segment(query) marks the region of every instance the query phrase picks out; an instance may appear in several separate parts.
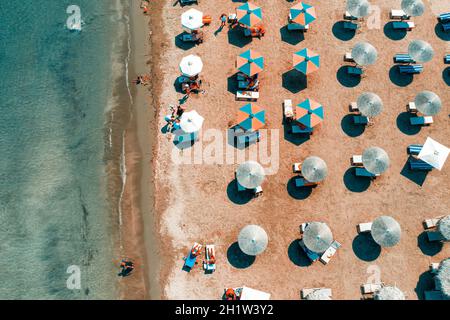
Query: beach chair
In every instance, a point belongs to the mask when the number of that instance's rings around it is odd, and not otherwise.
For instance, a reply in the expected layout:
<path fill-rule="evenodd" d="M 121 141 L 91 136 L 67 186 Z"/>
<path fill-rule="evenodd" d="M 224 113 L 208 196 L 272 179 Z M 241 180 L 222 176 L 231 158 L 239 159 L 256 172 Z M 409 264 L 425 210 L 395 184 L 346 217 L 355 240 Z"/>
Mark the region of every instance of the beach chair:
<path fill-rule="evenodd" d="M 300 234 L 303 234 L 308 224 L 309 223 L 302 223 L 299 228 L 300 230 Z"/>
<path fill-rule="evenodd" d="M 341 246 L 341 244 L 335 240 L 334 240 L 330 246 L 322 255 L 319 260 L 324 264 L 328 264 L 331 259 L 337 251 Z"/>
<path fill-rule="evenodd" d="M 439 222 L 440 218 L 432 218 L 430 219 L 425 219 L 423 222 L 424 229 L 431 229 L 436 227 L 438 222 Z"/>
<path fill-rule="evenodd" d="M 410 169 L 410 170 L 415 171 L 430 171 L 434 168 L 431 165 L 419 159 L 416 159 L 411 157 L 408 161 Z"/>
<path fill-rule="evenodd" d="M 237 136 L 237 141 L 239 145 L 243 145 L 250 144 L 257 142 L 259 142 L 260 138 L 260 132 L 258 131 L 254 131 L 256 132 L 252 132 L 240 135 Z"/>
<path fill-rule="evenodd" d="M 349 62 L 355 62 L 352 56 L 351 52 L 346 52 L 344 55 L 344 61 Z"/>
<path fill-rule="evenodd" d="M 361 27 L 358 24 L 346 21 L 343 24 L 343 28 L 346 30 L 350 30 L 355 31 Z"/>
<path fill-rule="evenodd" d="M 181 40 L 185 42 L 195 42 L 199 43 L 203 41 L 203 32 L 198 32 L 200 33 L 185 33 L 181 35 Z"/>
<path fill-rule="evenodd" d="M 424 291 L 424 299 L 427 300 L 444 300 L 444 297 L 441 291 L 436 290 L 433 290 L 429 291 Z"/>
<path fill-rule="evenodd" d="M 253 189 L 254 191 L 254 196 L 255 198 L 260 196 L 264 193 L 263 192 L 262 186 L 258 186 L 257 188 Z"/>
<path fill-rule="evenodd" d="M 298 125 L 294 123 L 291 126 L 291 133 L 296 134 L 312 134 L 313 130 L 313 128 L 306 128 L 308 127 L 302 128 Z"/>
<path fill-rule="evenodd" d="M 444 63 L 446 64 L 450 64 L 450 54 L 446 54 L 444 57 Z"/>
<path fill-rule="evenodd" d="M 412 30 L 415 26 L 414 22 L 412 21 L 394 21 L 396 22 L 392 22 L 392 26 L 394 30 L 404 30 L 408 31 Z"/>
<path fill-rule="evenodd" d="M 308 181 L 302 177 L 299 177 L 295 179 L 295 186 L 298 187 L 312 187 L 317 186 L 317 183 Z"/>
<path fill-rule="evenodd" d="M 415 63 L 415 62 L 409 54 L 399 53 L 401 54 L 396 54 L 394 57 L 394 63 Z"/>
<path fill-rule="evenodd" d="M 436 274 L 439 268 L 440 264 L 441 263 L 431 263 L 429 267 L 429 269 L 432 274 Z"/>
<path fill-rule="evenodd" d="M 326 296 L 330 297 L 331 299 L 332 293 L 332 292 L 330 288 L 305 288 L 301 290 L 301 298 L 304 299 L 310 294 L 314 292 L 319 291 Z"/>
<path fill-rule="evenodd" d="M 365 116 L 363 116 L 357 115 L 359 116 L 355 116 L 351 117 L 353 118 L 353 123 L 356 125 L 367 125 L 369 122 L 369 118 Z"/>
<path fill-rule="evenodd" d="M 410 155 L 418 155 L 420 152 L 422 148 L 422 145 L 414 144 L 412 144 L 407 147 L 407 153 Z"/>
<path fill-rule="evenodd" d="M 360 233 L 366 233 L 371 231 L 372 223 L 373 222 L 368 222 L 366 223 L 361 223 L 357 225 L 357 232 Z"/>
<path fill-rule="evenodd" d="M 284 110 L 284 115 L 285 119 L 290 120 L 292 120 L 294 116 L 294 112 L 292 104 L 292 100 L 288 99 L 285 99 L 283 104 Z"/>
<path fill-rule="evenodd" d="M 417 116 L 415 117 L 411 117 L 410 120 L 410 124 L 413 125 L 423 125 L 423 126 L 432 124 L 433 122 L 433 117 L 431 116 Z"/>
<path fill-rule="evenodd" d="M 411 113 L 417 113 L 417 111 L 418 111 L 416 107 L 415 102 L 409 102 L 407 105 L 407 111 Z"/>
<path fill-rule="evenodd" d="M 310 251 L 304 244 L 302 239 L 301 238 L 298 242 L 300 246 L 304 251 L 309 259 L 313 262 L 317 261 L 320 257 L 317 253 Z"/>
<path fill-rule="evenodd" d="M 302 163 L 300 162 L 296 163 L 294 163 L 293 166 L 293 173 L 300 173 L 301 171 L 301 167 Z"/>
<path fill-rule="evenodd" d="M 216 270 L 215 257 L 215 246 L 213 245 L 206 245 L 205 248 L 205 253 L 206 261 L 203 262 L 203 267 L 205 271 L 213 272 Z"/>
<path fill-rule="evenodd" d="M 369 283 L 361 285 L 361 290 L 362 294 L 371 294 L 382 288 L 382 283 Z"/>
<path fill-rule="evenodd" d="M 439 15 L 439 18 L 438 18 L 440 22 L 450 22 L 450 12 L 446 12 L 448 13 L 443 13 Z"/>
<path fill-rule="evenodd" d="M 230 13 L 229 15 L 228 13 L 227 21 L 229 24 L 233 24 L 237 22 L 237 14 L 235 13 Z"/>
<path fill-rule="evenodd" d="M 182 6 L 194 3 L 198 5 L 199 4 L 199 0 L 179 0 L 181 6 Z"/>
<path fill-rule="evenodd" d="M 418 74 L 422 72 L 423 70 L 423 65 L 419 64 L 414 64 L 416 65 L 411 64 L 409 65 L 399 65 L 399 71 L 400 73 L 409 74 Z"/>
<path fill-rule="evenodd" d="M 188 133 L 176 134 L 174 138 L 174 143 L 178 144 L 187 143 L 191 143 L 195 142 L 198 138 L 198 133 L 196 132 L 192 132 L 194 133 Z"/>
<path fill-rule="evenodd" d="M 448 23 L 441 23 L 442 27 L 444 32 L 448 32 L 450 29 L 450 22 L 446 22 Z"/>
<path fill-rule="evenodd" d="M 363 69 L 358 67 L 356 67 L 348 66 L 347 69 L 347 73 L 350 75 L 357 75 L 359 76 L 363 74 Z"/>
<path fill-rule="evenodd" d="M 362 159 L 362 155 L 353 155 L 351 158 L 351 165 L 354 166 L 361 167 L 363 166 Z"/>
<path fill-rule="evenodd" d="M 195 242 L 190 251 L 188 255 L 185 259 L 185 262 L 184 267 L 191 269 L 194 267 L 197 257 L 199 254 L 202 247 L 202 245 L 196 242 Z"/>
<path fill-rule="evenodd" d="M 364 168 L 358 167 L 356 167 L 355 170 L 355 175 L 358 177 L 366 177 L 375 178 L 380 175 L 379 174 L 375 174 L 371 173 Z"/>
<path fill-rule="evenodd" d="M 309 24 L 305 25 L 298 24 L 296 23 L 288 23 L 287 25 L 287 29 L 290 31 L 299 31 L 306 32 L 308 31 L 310 27 Z"/>
<path fill-rule="evenodd" d="M 350 112 L 359 112 L 359 109 L 356 102 L 352 102 L 349 104 L 349 108 Z"/>
<path fill-rule="evenodd" d="M 427 233 L 427 237 L 429 242 L 433 242 L 440 241 L 444 240 L 443 236 L 437 231 L 428 231 Z"/>
<path fill-rule="evenodd" d="M 249 37 L 256 37 L 260 38 L 260 37 L 264 36 L 265 32 L 266 31 L 263 31 L 259 30 L 261 31 L 252 32 L 250 28 L 245 28 L 244 31 L 244 36 Z"/>
<path fill-rule="evenodd" d="M 255 91 L 246 91 L 238 90 L 236 93 L 236 100 L 239 101 L 246 101 L 244 100 L 253 101 L 257 101 L 257 100 L 259 97 L 259 92 Z"/>
<path fill-rule="evenodd" d="M 400 20 L 408 19 L 411 17 L 409 16 L 402 10 L 401 9 L 399 10 L 392 9 L 390 12 L 390 19 L 402 19 Z"/>
<path fill-rule="evenodd" d="M 346 10 L 343 16 L 344 20 L 357 20 L 358 18 L 353 16 L 347 11 Z"/>

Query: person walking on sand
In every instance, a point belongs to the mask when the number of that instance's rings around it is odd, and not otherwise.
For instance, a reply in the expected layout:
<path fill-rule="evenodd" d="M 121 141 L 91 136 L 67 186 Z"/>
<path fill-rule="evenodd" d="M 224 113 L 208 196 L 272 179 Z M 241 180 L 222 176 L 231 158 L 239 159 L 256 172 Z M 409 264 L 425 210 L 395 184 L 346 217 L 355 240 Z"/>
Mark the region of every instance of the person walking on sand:
<path fill-rule="evenodd" d="M 227 15 L 223 13 L 220 17 L 221 25 L 220 24 L 221 29 L 225 27 L 227 19 Z"/>

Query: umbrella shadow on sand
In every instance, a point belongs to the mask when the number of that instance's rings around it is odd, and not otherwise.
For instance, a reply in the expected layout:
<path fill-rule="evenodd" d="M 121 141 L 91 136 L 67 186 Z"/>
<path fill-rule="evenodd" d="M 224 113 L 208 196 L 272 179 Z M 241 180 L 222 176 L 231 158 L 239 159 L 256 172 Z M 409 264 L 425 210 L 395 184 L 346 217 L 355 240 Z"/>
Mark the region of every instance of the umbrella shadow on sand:
<path fill-rule="evenodd" d="M 244 34 L 244 28 L 240 26 L 228 30 L 227 34 L 228 36 L 228 43 L 232 45 L 241 48 L 251 43 L 252 41 L 252 37 L 246 37 Z"/>
<path fill-rule="evenodd" d="M 297 187 L 295 184 L 295 179 L 299 177 L 298 176 L 294 176 L 288 181 L 287 186 L 287 191 L 289 195 L 293 198 L 297 200 L 303 200 L 307 198 L 312 194 L 313 188 L 314 187 Z"/>
<path fill-rule="evenodd" d="M 239 73 L 235 73 L 227 78 L 227 88 L 228 92 L 232 93 L 234 96 L 238 90 L 238 85 L 237 74 Z"/>
<path fill-rule="evenodd" d="M 342 86 L 346 87 L 351 88 L 355 87 L 360 84 L 362 78 L 358 75 L 352 75 L 348 74 L 348 65 L 346 65 L 339 68 L 336 75 L 338 81 Z"/>
<path fill-rule="evenodd" d="M 393 65 L 390 70 L 389 73 L 389 77 L 392 83 L 396 85 L 401 87 L 405 87 L 409 85 L 413 82 L 414 76 L 411 74 L 401 74 L 399 70 L 400 70 L 398 65 Z"/>
<path fill-rule="evenodd" d="M 435 27 L 435 34 L 442 40 L 446 41 L 450 41 L 450 33 L 446 32 L 444 32 L 443 28 L 441 23 L 437 23 Z"/>
<path fill-rule="evenodd" d="M 413 135 L 418 134 L 421 130 L 421 126 L 415 125 L 416 126 L 411 125 L 410 120 L 413 116 L 414 118 L 416 116 L 409 112 L 403 112 L 398 115 L 398 116 L 396 120 L 396 123 L 399 130 L 403 133 L 407 135 Z"/>
<path fill-rule="evenodd" d="M 312 263 L 311 261 L 307 256 L 303 249 L 300 247 L 299 242 L 300 239 L 294 239 L 296 240 L 292 241 L 288 248 L 288 256 L 292 263 L 293 263 L 297 266 L 302 267 L 307 267 L 311 265 Z"/>
<path fill-rule="evenodd" d="M 381 252 L 381 248 L 373 239 L 370 233 L 359 233 L 354 239 L 352 243 L 352 248 L 356 256 L 360 259 L 364 261 L 374 261 L 380 256 Z"/>
<path fill-rule="evenodd" d="M 341 121 L 341 127 L 345 134 L 346 134 L 350 137 L 356 137 L 361 135 L 364 133 L 366 126 L 364 125 L 355 125 L 353 119 L 354 114 L 346 114 Z"/>
<path fill-rule="evenodd" d="M 384 32 L 385 36 L 391 40 L 392 40 L 396 41 L 401 40 L 406 37 L 407 33 L 406 29 L 395 29 L 393 28 L 394 22 L 392 21 L 387 23 L 386 23 L 384 27 Z"/>
<path fill-rule="evenodd" d="M 311 135 L 307 134 L 292 133 L 292 129 L 291 128 L 292 124 L 286 121 L 283 121 L 283 128 L 284 138 L 285 140 L 290 142 L 297 146 L 298 146 L 309 140 L 310 140 L 310 136 Z"/>
<path fill-rule="evenodd" d="M 343 180 L 346 187 L 349 191 L 356 192 L 362 192 L 366 191 L 369 187 L 371 183 L 371 179 L 368 177 L 357 177 L 355 173 L 355 168 L 351 167 L 344 173 Z"/>
<path fill-rule="evenodd" d="M 419 171 L 415 171 L 411 170 L 409 166 L 408 161 L 406 161 L 406 162 L 400 173 L 402 176 L 408 179 L 413 182 L 419 186 L 423 185 L 425 181 L 429 171 L 425 171 L 421 170 Z"/>
<path fill-rule="evenodd" d="M 431 291 L 435 289 L 435 285 L 433 276 L 430 271 L 426 271 L 419 276 L 419 279 L 414 290 L 419 300 L 424 300 L 425 298 L 425 294 L 424 296 L 425 291 Z"/>
<path fill-rule="evenodd" d="M 447 86 L 450 86 L 450 67 L 448 67 L 443 70 L 442 77 Z"/>
<path fill-rule="evenodd" d="M 243 191 L 238 191 L 237 183 L 237 179 L 234 179 L 228 184 L 227 189 L 227 194 L 229 199 L 234 203 L 239 205 L 243 205 L 249 202 L 254 196 L 254 191 L 252 190 L 247 189 Z"/>
<path fill-rule="evenodd" d="M 338 39 L 342 41 L 348 41 L 354 38 L 355 34 L 356 34 L 356 30 L 353 30 L 345 29 L 344 26 L 345 21 L 338 21 L 333 25 L 332 30 L 333 35 Z"/>
<path fill-rule="evenodd" d="M 417 241 L 418 246 L 422 253 L 428 256 L 433 256 L 437 254 L 442 250 L 443 244 L 441 241 L 435 241 L 431 242 L 428 240 L 427 231 L 424 231 L 418 236 Z"/>
<path fill-rule="evenodd" d="M 229 263 L 234 267 L 240 269 L 244 269 L 250 267 L 254 262 L 256 258 L 255 256 L 251 256 L 244 253 L 240 248 L 238 242 L 233 242 L 235 243 L 231 244 L 227 251 L 227 258 Z"/>
<path fill-rule="evenodd" d="M 307 76 L 300 72 L 295 69 L 293 69 L 282 74 L 282 87 L 288 90 L 293 93 L 297 93 L 307 88 Z"/>
<path fill-rule="evenodd" d="M 287 25 L 286 25 L 281 28 L 280 29 L 281 40 L 287 43 L 292 45 L 296 45 L 303 41 L 305 38 L 304 33 L 300 31 L 289 31 L 287 27 Z"/>

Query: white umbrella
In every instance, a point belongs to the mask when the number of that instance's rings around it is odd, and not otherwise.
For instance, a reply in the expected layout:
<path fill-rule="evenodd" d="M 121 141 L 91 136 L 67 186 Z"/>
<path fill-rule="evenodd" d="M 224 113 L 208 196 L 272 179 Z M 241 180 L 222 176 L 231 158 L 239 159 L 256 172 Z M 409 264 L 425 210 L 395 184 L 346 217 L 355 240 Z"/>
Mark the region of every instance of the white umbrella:
<path fill-rule="evenodd" d="M 180 126 L 183 131 L 187 133 L 191 133 L 196 132 L 200 130 L 203 124 L 204 120 L 204 118 L 198 114 L 195 110 L 187 112 L 184 112 L 180 118 Z"/>
<path fill-rule="evenodd" d="M 415 40 L 411 41 L 408 47 L 408 53 L 415 61 L 424 63 L 429 61 L 433 59 L 434 54 L 434 50 L 430 44 L 422 40 Z"/>
<path fill-rule="evenodd" d="M 184 57 L 181 61 L 179 67 L 182 74 L 188 77 L 192 77 L 197 75 L 202 71 L 203 65 L 201 58 L 195 55 L 191 55 Z"/>
<path fill-rule="evenodd" d="M 375 291 L 374 298 L 376 300 L 405 300 L 405 296 L 403 292 L 398 288 L 394 286 L 384 286 L 376 292 Z"/>
<path fill-rule="evenodd" d="M 383 109 L 383 103 L 380 97 L 374 93 L 369 92 L 365 92 L 358 97 L 357 102 L 358 109 L 360 110 L 361 114 L 367 117 L 373 117 L 379 115 Z"/>
<path fill-rule="evenodd" d="M 202 27 L 203 25 L 203 13 L 200 11 L 192 8 L 185 12 L 181 15 L 181 20 L 182 26 L 186 31 L 190 32 L 194 30 L 196 30 Z"/>
<path fill-rule="evenodd" d="M 248 161 L 241 164 L 238 168 L 236 172 L 236 178 L 239 184 L 248 189 L 252 189 L 256 188 L 261 185 L 264 179 L 265 175 L 264 169 L 258 162 L 252 161 Z"/>
<path fill-rule="evenodd" d="M 370 11 L 370 3 L 366 0 L 347 0 L 346 10 L 353 16 L 359 18 L 365 17 L 365 16 L 369 15 Z"/>
<path fill-rule="evenodd" d="M 318 222 L 312 222 L 307 225 L 303 234 L 303 241 L 306 247 L 310 250 L 317 253 L 321 253 L 327 250 L 331 244 L 333 240 L 333 236 L 331 231 L 329 227 L 328 227 L 326 223 Z"/>
<path fill-rule="evenodd" d="M 439 170 L 441 170 L 449 154 L 450 149 L 429 137 L 428 137 L 419 154 L 418 158 L 429 164 Z"/>
<path fill-rule="evenodd" d="M 376 48 L 369 43 L 367 42 L 359 42 L 354 46 L 351 53 L 353 58 L 357 64 L 363 66 L 370 65 L 375 63 L 377 58 L 377 52 Z"/>
<path fill-rule="evenodd" d="M 238 236 L 238 243 L 240 248 L 245 254 L 254 256 L 262 253 L 267 247 L 268 242 L 268 238 L 267 234 L 264 229 L 259 226 L 255 225 L 248 225 L 243 228 L 240 232 Z"/>
<path fill-rule="evenodd" d="M 424 13 L 425 7 L 422 1 L 420 0 L 402 0 L 401 5 L 402 10 L 408 15 L 413 16 L 420 16 Z"/>
<path fill-rule="evenodd" d="M 400 241 L 401 233 L 401 228 L 399 224 L 396 220 L 389 216 L 381 216 L 373 221 L 371 230 L 371 234 L 376 243 L 383 247 L 391 247 L 395 245 Z"/>
<path fill-rule="evenodd" d="M 437 227 L 438 231 L 446 241 L 450 241 L 450 215 L 447 215 L 439 220 Z"/>
<path fill-rule="evenodd" d="M 388 169 L 390 164 L 390 160 L 388 154 L 382 149 L 378 147 L 372 147 L 365 149 L 362 155 L 362 160 L 364 168 L 368 171 L 373 174 L 381 174 Z"/>
<path fill-rule="evenodd" d="M 325 162 L 325 161 L 318 157 L 314 156 L 309 156 L 311 157 L 306 158 L 303 163 L 301 169 L 302 174 L 306 180 L 310 181 L 311 182 L 318 182 L 323 180 L 327 175 L 327 166 Z"/>
<path fill-rule="evenodd" d="M 423 91 L 419 93 L 418 93 L 415 98 L 415 104 L 418 111 L 428 116 L 436 115 L 441 109 L 442 105 L 441 99 L 434 92 L 428 91 Z"/>

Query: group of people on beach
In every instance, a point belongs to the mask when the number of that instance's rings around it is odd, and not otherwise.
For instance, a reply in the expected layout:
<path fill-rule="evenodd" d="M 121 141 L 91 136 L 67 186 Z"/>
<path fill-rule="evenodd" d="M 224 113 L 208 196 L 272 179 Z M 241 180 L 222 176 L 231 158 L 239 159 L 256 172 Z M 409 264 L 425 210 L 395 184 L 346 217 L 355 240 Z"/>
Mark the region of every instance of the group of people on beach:
<path fill-rule="evenodd" d="M 143 75 L 138 75 L 136 79 L 132 81 L 134 84 L 139 85 L 141 84 L 145 86 L 149 84 L 150 80 L 150 77 L 147 75 L 141 76 Z"/>
<path fill-rule="evenodd" d="M 179 130 L 181 128 L 180 125 L 180 119 L 187 107 L 180 105 L 179 104 L 176 108 L 172 105 L 169 106 L 171 113 L 172 114 L 165 116 L 165 119 L 167 123 L 167 132 L 171 132 L 175 130 Z"/>

